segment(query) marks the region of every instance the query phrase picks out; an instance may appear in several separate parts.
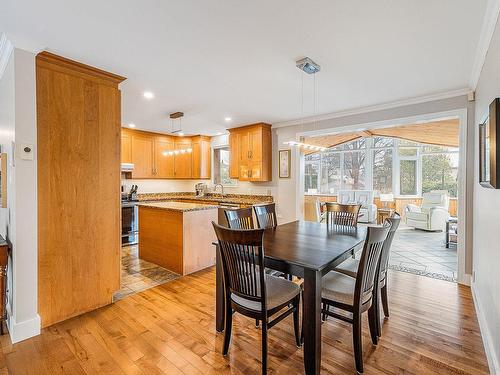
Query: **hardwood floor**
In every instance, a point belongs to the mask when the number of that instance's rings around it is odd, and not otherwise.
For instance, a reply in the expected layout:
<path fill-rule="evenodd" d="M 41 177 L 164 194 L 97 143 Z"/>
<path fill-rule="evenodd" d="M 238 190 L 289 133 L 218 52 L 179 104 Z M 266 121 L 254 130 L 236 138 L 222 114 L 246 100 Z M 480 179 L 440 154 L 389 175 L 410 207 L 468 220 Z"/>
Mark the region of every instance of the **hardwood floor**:
<path fill-rule="evenodd" d="M 223 334 L 215 334 L 214 302 L 215 274 L 212 268 L 124 298 L 114 304 L 63 322 L 43 330 L 42 335 L 11 346 L 7 335 L 1 337 L 0 374 L 206 374 L 260 374 L 260 334 L 253 321 L 237 314 L 228 358 L 222 357 L 221 352 Z M 363 338 L 365 374 L 489 374 L 471 295 L 470 289 L 456 284 L 400 272 L 391 271 L 389 284 L 391 316 L 383 325 L 383 335 L 377 348 L 371 345 L 366 317 L 364 317 Z M 355 374 L 352 350 L 351 326 L 331 318 L 322 326 L 323 338 L 322 374 Z M 273 327 L 269 334 L 269 373 L 290 375 L 303 373 L 302 350 L 295 347 L 291 317 Z"/>

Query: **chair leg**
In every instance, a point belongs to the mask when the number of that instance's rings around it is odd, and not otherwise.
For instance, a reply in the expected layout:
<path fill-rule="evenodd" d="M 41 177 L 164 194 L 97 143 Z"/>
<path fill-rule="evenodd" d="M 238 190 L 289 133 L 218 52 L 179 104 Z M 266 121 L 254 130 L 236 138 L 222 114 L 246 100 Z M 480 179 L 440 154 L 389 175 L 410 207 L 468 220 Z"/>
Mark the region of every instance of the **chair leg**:
<path fill-rule="evenodd" d="M 353 314 L 353 345 L 356 368 L 358 373 L 362 373 L 363 371 L 362 343 L 362 330 L 361 332 L 362 327 L 361 314 L 357 312 Z"/>
<path fill-rule="evenodd" d="M 387 294 L 387 280 L 386 283 L 380 290 L 381 294 L 381 298 L 384 312 L 385 317 L 389 317 L 388 297 Z"/>
<path fill-rule="evenodd" d="M 255 327 L 258 328 L 260 324 L 260 323 L 259 319 L 256 319 L 255 322 Z"/>
<path fill-rule="evenodd" d="M 263 320 L 262 323 L 262 374 L 265 375 L 267 374 L 267 325 L 267 321 Z"/>
<path fill-rule="evenodd" d="M 226 301 L 226 310 L 225 327 L 224 334 L 223 351 L 223 355 L 226 356 L 228 352 L 231 337 L 232 325 L 232 317 L 233 313 L 230 301 Z"/>
<path fill-rule="evenodd" d="M 380 291 L 378 288 L 374 294 L 373 303 L 374 306 L 372 306 L 374 309 L 375 315 L 375 319 L 377 336 L 381 338 L 382 332 L 381 324 L 380 307 Z"/>
<path fill-rule="evenodd" d="M 324 312 L 323 312 L 322 316 L 322 320 L 323 322 L 327 321 L 328 317 L 329 316 L 325 313 L 330 311 L 330 305 L 324 302 L 323 303 L 323 311 L 326 311 Z"/>
<path fill-rule="evenodd" d="M 369 323 L 369 327 L 372 343 L 377 346 L 379 336 L 377 326 L 376 318 L 376 314 L 375 309 L 376 311 L 375 302 L 377 301 L 373 301 L 372 305 L 369 309 L 368 312 Z"/>
<path fill-rule="evenodd" d="M 300 301 L 300 297 L 296 297 L 294 301 L 294 307 L 295 309 L 293 313 L 294 330 L 296 341 L 297 348 L 301 346 L 301 336 L 299 328 L 299 313 Z"/>

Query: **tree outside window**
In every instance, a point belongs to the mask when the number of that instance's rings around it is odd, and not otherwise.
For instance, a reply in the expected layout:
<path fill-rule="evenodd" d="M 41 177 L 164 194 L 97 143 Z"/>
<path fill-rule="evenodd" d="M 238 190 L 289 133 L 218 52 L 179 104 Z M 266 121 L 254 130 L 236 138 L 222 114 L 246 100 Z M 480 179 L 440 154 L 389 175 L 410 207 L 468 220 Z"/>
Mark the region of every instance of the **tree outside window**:
<path fill-rule="evenodd" d="M 391 193 L 393 190 L 393 160 L 392 149 L 377 149 L 373 151 L 373 189 L 378 191 L 381 193 Z"/>

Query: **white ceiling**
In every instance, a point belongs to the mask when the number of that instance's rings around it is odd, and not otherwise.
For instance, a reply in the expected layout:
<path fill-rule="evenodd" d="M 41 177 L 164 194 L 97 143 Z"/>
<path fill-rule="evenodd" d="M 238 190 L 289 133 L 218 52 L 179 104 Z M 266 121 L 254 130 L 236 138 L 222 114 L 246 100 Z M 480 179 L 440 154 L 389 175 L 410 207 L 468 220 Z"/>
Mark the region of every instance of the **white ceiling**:
<path fill-rule="evenodd" d="M 184 111 L 183 127 L 189 132 L 211 135 L 237 125 L 259 121 L 274 123 L 301 117 L 301 73 L 295 66 L 295 59 L 308 56 L 322 65 L 322 70 L 316 77 L 318 95 L 316 114 L 345 110 L 467 87 L 471 74 L 487 0 L 390 0 L 366 1 L 314 0 L 309 2 L 293 0 L 181 0 L 88 0 L 84 1 L 52 0 L 2 0 L 0 7 L 0 32 L 5 32 L 16 47 L 33 50 L 44 49 L 128 77 L 122 85 L 122 119 L 124 123 L 134 122 L 138 128 L 159 131 L 168 131 L 171 125 L 167 114 L 176 111 Z M 304 116 L 313 115 L 313 83 L 310 76 L 304 79 Z M 155 94 L 154 100 L 146 101 L 141 94 L 147 89 Z M 229 124 L 223 120 L 230 115 L 234 120 Z"/>

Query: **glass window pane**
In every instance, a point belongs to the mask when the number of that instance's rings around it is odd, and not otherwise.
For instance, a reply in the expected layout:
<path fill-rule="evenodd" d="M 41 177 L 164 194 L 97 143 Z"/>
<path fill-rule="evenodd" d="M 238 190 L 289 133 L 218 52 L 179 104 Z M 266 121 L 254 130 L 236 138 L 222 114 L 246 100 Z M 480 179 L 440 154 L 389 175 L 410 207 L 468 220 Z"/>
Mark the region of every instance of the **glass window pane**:
<path fill-rule="evenodd" d="M 417 195 L 417 160 L 400 160 L 400 195 Z"/>
<path fill-rule="evenodd" d="M 214 151 L 214 163 L 215 175 L 214 177 L 215 183 L 220 183 L 226 186 L 237 186 L 237 180 L 229 178 L 229 164 L 230 152 L 228 148 L 215 148 Z"/>
<path fill-rule="evenodd" d="M 318 184 L 319 164 L 319 160 L 317 161 L 306 161 L 305 164 L 305 192 L 308 192 L 309 189 L 318 189 Z"/>
<path fill-rule="evenodd" d="M 344 150 L 355 150 L 362 149 L 366 148 L 366 143 L 365 138 L 361 138 L 344 144 L 343 147 Z"/>
<path fill-rule="evenodd" d="M 341 175 L 340 154 L 332 152 L 326 152 L 322 154 L 321 165 L 321 182 L 320 191 L 323 193 L 336 194 L 341 187 Z"/>
<path fill-rule="evenodd" d="M 416 156 L 417 154 L 417 147 L 401 146 L 398 148 L 399 152 L 399 156 Z"/>
<path fill-rule="evenodd" d="M 392 138 L 384 137 L 374 137 L 373 139 L 373 143 L 374 147 L 391 147 L 394 145 L 394 141 Z"/>
<path fill-rule="evenodd" d="M 442 153 L 440 154 L 435 154 L 423 155 L 422 160 L 422 193 L 429 192 L 433 190 L 446 190 L 452 198 L 457 196 L 457 184 L 458 162 L 458 154 L 448 154 Z"/>
<path fill-rule="evenodd" d="M 378 191 L 381 193 L 392 193 L 392 184 L 393 162 L 392 149 L 382 149 L 380 150 L 373 150 L 373 189 Z"/>
<path fill-rule="evenodd" d="M 364 189 L 365 185 L 365 178 L 366 174 L 365 165 L 365 152 L 344 152 L 344 174 L 342 178 L 342 189 L 347 190 L 353 190 Z"/>

